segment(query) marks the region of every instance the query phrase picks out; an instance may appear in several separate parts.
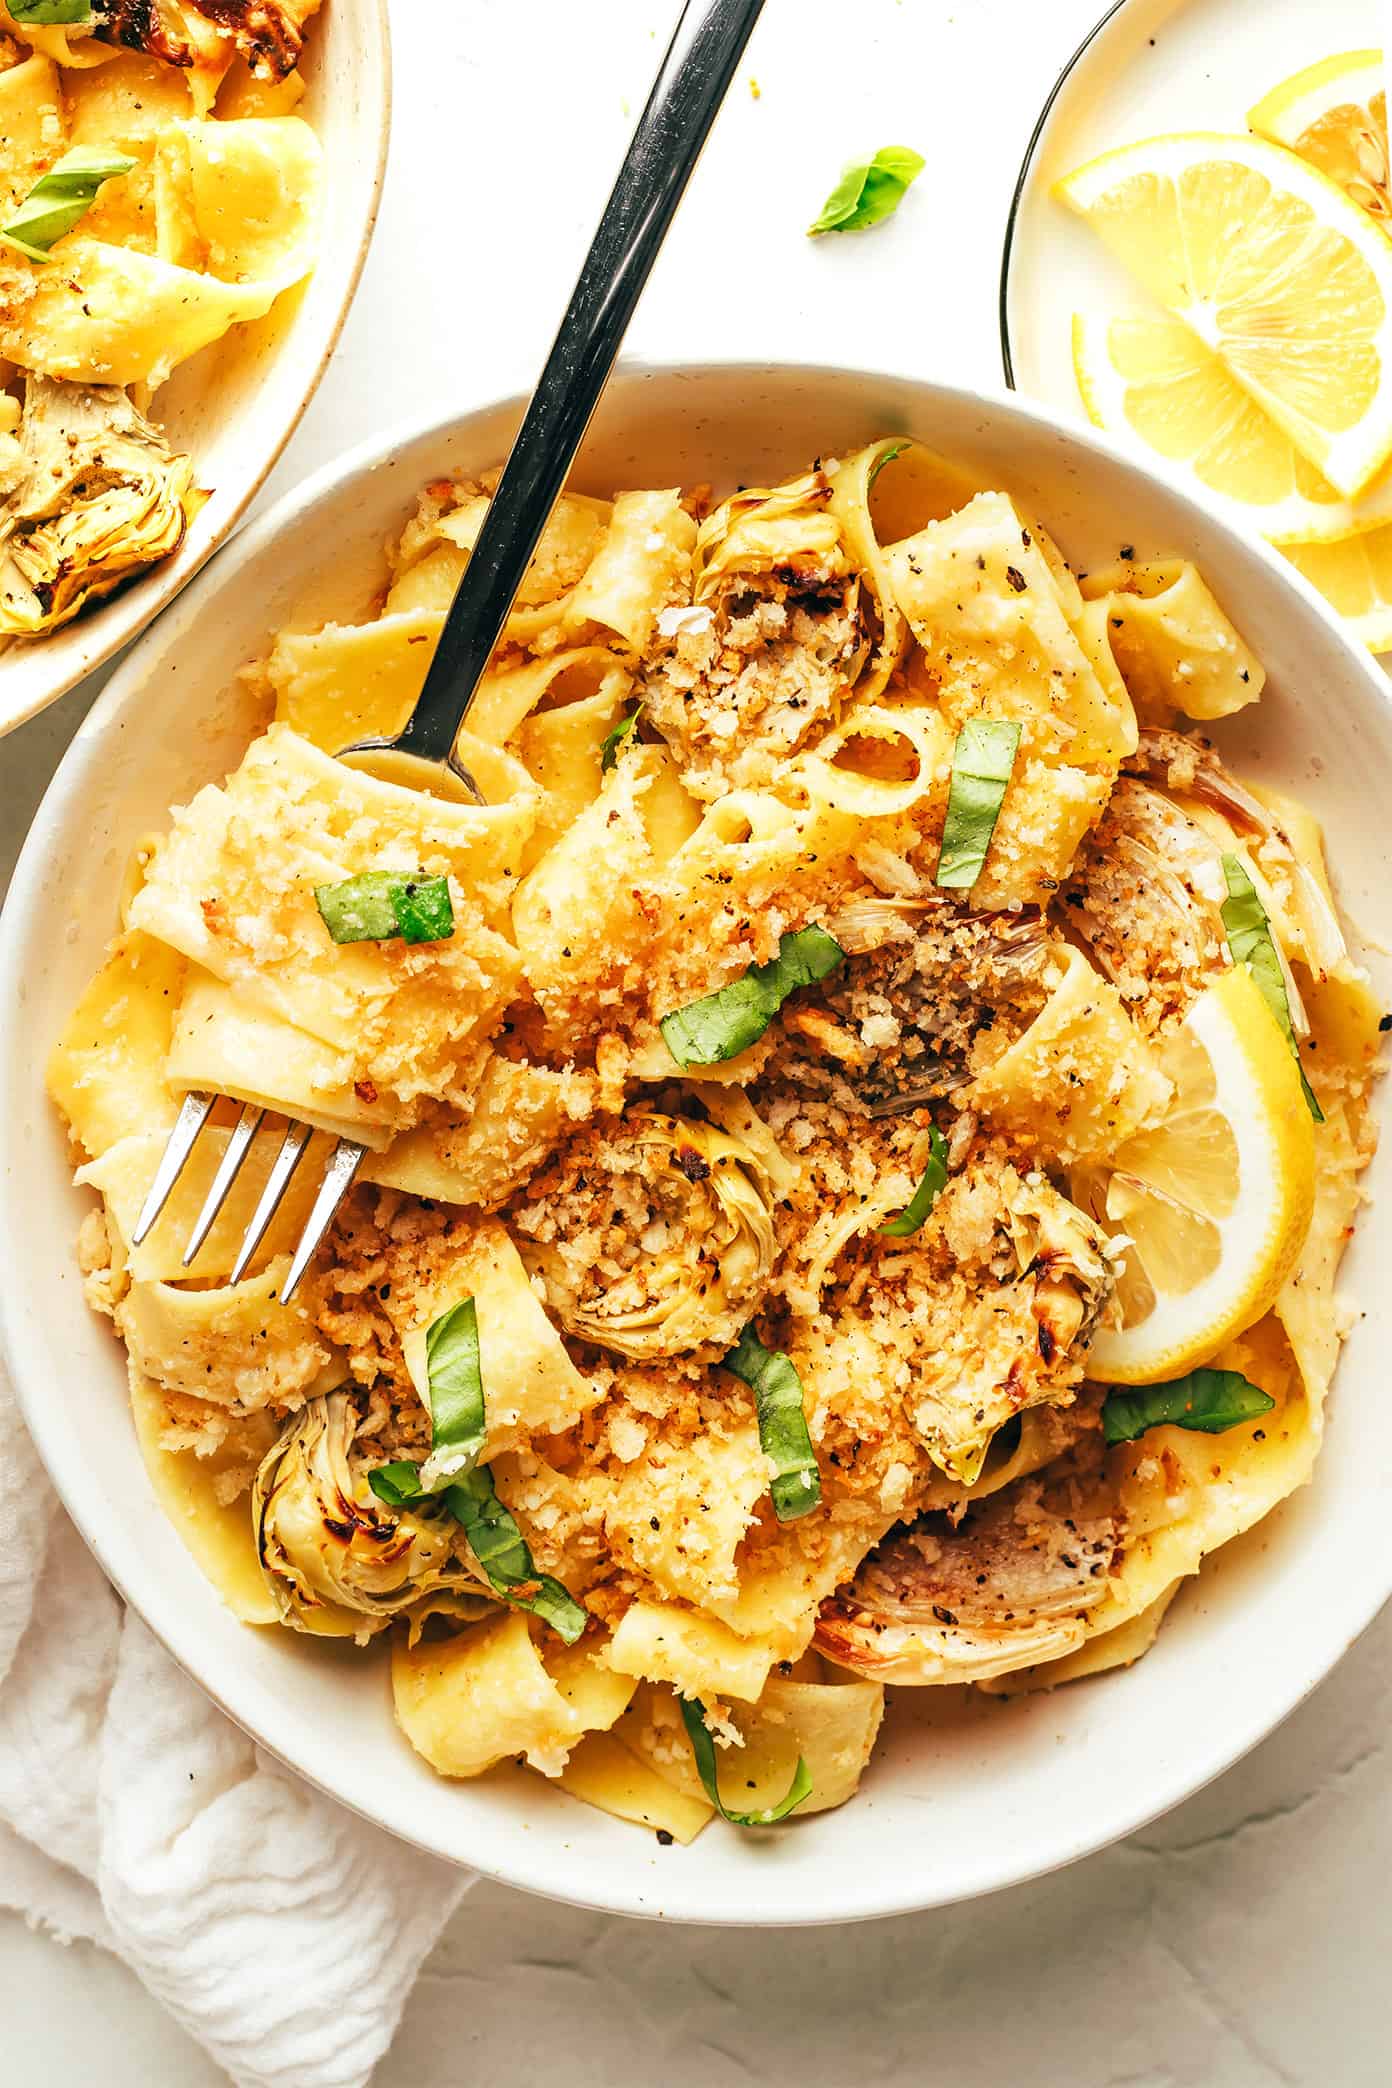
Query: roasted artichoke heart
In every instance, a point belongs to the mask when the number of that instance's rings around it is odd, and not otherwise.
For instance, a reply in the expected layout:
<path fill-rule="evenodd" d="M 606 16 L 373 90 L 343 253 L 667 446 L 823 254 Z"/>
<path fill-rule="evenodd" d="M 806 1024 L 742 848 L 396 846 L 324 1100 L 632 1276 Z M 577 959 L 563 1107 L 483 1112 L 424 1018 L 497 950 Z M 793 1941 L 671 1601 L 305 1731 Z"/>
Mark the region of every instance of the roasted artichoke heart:
<path fill-rule="evenodd" d="M 333 1629 L 334 1619 L 350 1612 L 357 1636 L 366 1637 L 432 1593 L 482 1591 L 476 1574 L 461 1555 L 460 1529 L 447 1512 L 390 1510 L 372 1494 L 363 1472 L 354 1470 L 350 1454 L 361 1416 L 354 1396 L 342 1391 L 315 1398 L 289 1419 L 259 1469 L 253 1491 L 254 1530 L 263 1571 L 284 1623 L 306 1631 Z"/>
<path fill-rule="evenodd" d="M 1080 1514 L 1062 1488 L 1052 1490 L 1030 1477 L 996 1495 L 954 1529 L 946 1516 L 931 1515 L 894 1532 L 865 1560 L 853 1582 L 822 1603 L 814 1644 L 828 1658 L 874 1680 L 914 1686 L 978 1681 L 1073 1651 L 1086 1638 L 1089 1616 L 1105 1596 L 1120 1533 L 1110 1514 Z"/>
<path fill-rule="evenodd" d="M 1007 1197 L 1007 1222 L 1023 1276 L 1034 1277 L 1034 1312 L 1039 1324 L 1039 1346 L 1046 1362 L 1089 1337 L 1110 1303 L 1116 1289 L 1117 1269 L 1107 1236 L 1093 1218 L 1067 1199 L 1040 1175 L 1022 1179 Z"/>
<path fill-rule="evenodd" d="M 94 0 L 92 33 L 103 41 L 142 51 L 180 68 L 192 68 L 224 39 L 232 43 L 254 72 L 283 79 L 296 65 L 304 39 L 304 22 L 317 8 L 320 0 Z"/>
<path fill-rule="evenodd" d="M 575 1140 L 532 1187 L 516 1220 L 525 1259 L 544 1276 L 550 1308 L 570 1332 L 635 1359 L 652 1360 L 708 1345 L 731 1346 L 755 1310 L 775 1256 L 771 1186 L 761 1161 L 743 1140 L 708 1123 L 638 1109 L 612 1129 Z"/>
<path fill-rule="evenodd" d="M 0 639 L 41 637 L 71 620 L 86 606 L 178 549 L 197 504 L 192 461 L 174 452 L 119 388 L 68 384 L 29 374 L 21 428 L 0 468 Z"/>
<path fill-rule="evenodd" d="M 833 487 L 820 470 L 777 488 L 742 491 L 724 502 L 701 525 L 692 562 L 692 604 L 672 614 L 666 652 L 659 652 L 644 680 L 645 711 L 679 759 L 687 789 L 714 800 L 730 789 L 769 783 L 787 759 L 834 724 L 865 665 L 880 623 L 867 617 L 866 583 L 847 551 L 840 522 L 828 509 Z"/>

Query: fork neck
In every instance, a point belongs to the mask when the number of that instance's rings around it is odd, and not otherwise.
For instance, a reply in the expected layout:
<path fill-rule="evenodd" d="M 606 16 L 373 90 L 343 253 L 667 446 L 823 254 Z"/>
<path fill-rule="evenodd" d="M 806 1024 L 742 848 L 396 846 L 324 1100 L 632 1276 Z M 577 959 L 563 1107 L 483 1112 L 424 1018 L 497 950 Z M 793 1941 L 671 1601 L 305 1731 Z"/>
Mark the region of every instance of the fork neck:
<path fill-rule="evenodd" d="M 688 0 L 613 188 L 571 299 L 452 603 L 421 697 L 397 744 L 404 751 L 434 760 L 446 759 L 493 652 L 533 552 L 578 451 L 644 285 L 760 12 L 764 0 Z"/>

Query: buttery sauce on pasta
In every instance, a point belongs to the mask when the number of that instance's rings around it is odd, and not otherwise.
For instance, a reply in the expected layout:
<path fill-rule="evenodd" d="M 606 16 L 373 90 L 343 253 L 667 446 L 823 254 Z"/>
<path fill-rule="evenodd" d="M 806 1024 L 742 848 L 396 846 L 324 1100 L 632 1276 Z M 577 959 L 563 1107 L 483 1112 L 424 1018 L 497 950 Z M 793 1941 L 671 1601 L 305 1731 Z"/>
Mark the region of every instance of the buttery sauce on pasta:
<path fill-rule="evenodd" d="M 177 548 L 204 498 L 194 460 L 173 450 L 150 414 L 151 400 L 175 368 L 240 324 L 258 319 L 315 265 L 322 182 L 321 152 L 313 130 L 295 111 L 305 89 L 296 65 L 317 0 L 222 0 L 205 11 L 193 0 L 95 0 L 88 22 L 73 27 L 35 19 L 43 7 L 13 12 L 0 1 L 0 641 L 41 638 Z"/>
<path fill-rule="evenodd" d="M 489 484 L 432 483 L 396 547 L 377 615 L 283 636 L 250 674 L 267 722 L 232 775 L 201 790 L 140 853 L 108 962 L 70 1021 L 50 1077 L 99 1201 L 80 1239 L 89 1295 L 128 1347 L 135 1421 L 156 1491 L 206 1572 L 247 1622 L 390 1644 L 403 1734 L 443 1775 L 469 1777 L 516 1756 L 589 1803 L 688 1841 L 722 1803 L 736 1817 L 843 1803 L 873 1752 L 887 1684 L 1047 1687 L 1142 1655 L 1180 1581 L 1310 1475 L 1338 1339 L 1330 1292 L 1366 1158 L 1378 1011 L 1337 927 L 1315 825 L 1299 806 L 1242 788 L 1194 727 L 1259 699 L 1263 670 L 1192 566 L 1152 561 L 1079 576 L 1005 492 L 972 489 L 914 443 L 882 442 L 766 490 L 562 497 L 461 737 L 486 806 L 443 804 L 337 765 L 335 750 L 404 723 L 488 502 Z M 1218 1282 L 1245 1134 L 1226 1124 L 1215 1025 L 1235 1024 L 1282 1119 L 1282 1253 L 1181 1373 L 1120 1389 L 1159 1314 Z M 315 1146 L 243 1281 L 229 1268 L 279 1142 L 264 1131 L 191 1269 L 180 1257 L 233 1121 L 216 1119 L 155 1230 L 135 1249 L 132 1226 L 183 1093 L 203 1088 L 316 1126 Z M 278 1294 L 332 1137 L 366 1145 L 360 1177 L 294 1301 Z"/>

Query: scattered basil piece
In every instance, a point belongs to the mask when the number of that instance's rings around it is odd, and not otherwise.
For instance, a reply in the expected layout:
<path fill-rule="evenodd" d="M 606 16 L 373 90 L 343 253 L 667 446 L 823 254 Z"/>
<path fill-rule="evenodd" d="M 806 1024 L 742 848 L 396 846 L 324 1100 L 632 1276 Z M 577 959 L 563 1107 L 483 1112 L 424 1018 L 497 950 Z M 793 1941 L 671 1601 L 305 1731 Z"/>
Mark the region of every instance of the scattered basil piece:
<path fill-rule="evenodd" d="M 683 1719 L 703 1786 L 711 1803 L 723 1819 L 738 1826 L 759 1826 L 775 1824 L 783 1820 L 811 1794 L 812 1779 L 804 1758 L 800 1754 L 788 1793 L 776 1806 L 747 1812 L 728 1811 L 720 1795 L 714 1742 L 710 1734 L 704 1705 L 700 1699 L 681 1696 L 679 1700 Z"/>
<path fill-rule="evenodd" d="M 338 884 L 317 886 L 314 890 L 316 904 L 334 944 L 401 939 L 411 945 L 448 939 L 454 935 L 454 919 L 447 877 L 429 879 L 382 871 L 362 873 Z"/>
<path fill-rule="evenodd" d="M 974 719 L 962 726 L 955 741 L 947 810 L 936 880 L 938 887 L 968 890 L 980 878 L 1019 746 L 1021 727 L 1017 721 Z"/>
<path fill-rule="evenodd" d="M 775 1466 L 769 1492 L 779 1522 L 794 1521 L 821 1503 L 820 1473 L 806 1422 L 803 1388 L 796 1368 L 786 1354 L 766 1350 L 748 1325 L 735 1348 L 724 1357 L 722 1366 L 744 1381 L 754 1393 L 761 1448 Z"/>
<path fill-rule="evenodd" d="M 374 1495 L 390 1507 L 400 1508 L 412 1500 L 421 1498 L 425 1492 L 420 1481 L 420 1468 L 415 1462 L 403 1460 L 377 1467 L 368 1473 L 369 1486 Z"/>
<path fill-rule="evenodd" d="M 515 1605 L 539 1616 L 568 1644 L 576 1643 L 586 1629 L 589 1614 L 556 1579 L 536 1572 L 529 1549 L 513 1517 L 498 1498 L 489 1468 L 479 1466 L 444 1489 L 443 1500 L 464 1529 L 468 1542 L 494 1590 Z"/>
<path fill-rule="evenodd" d="M 447 1469 L 450 1478 L 473 1468 L 482 1452 L 486 1431 L 485 1403 L 475 1300 L 471 1296 L 448 1310 L 431 1324 L 426 1333 L 426 1360 L 432 1428 L 431 1468 L 437 1471 Z"/>
<path fill-rule="evenodd" d="M 1293 1029 L 1285 978 L 1267 915 L 1252 879 L 1238 856 L 1225 852 L 1221 861 L 1229 895 L 1220 909 L 1233 962 L 1246 964 L 1281 1030 L 1294 1058 L 1306 1104 L 1315 1123 L 1324 1123 L 1323 1112 L 1305 1074 Z"/>
<path fill-rule="evenodd" d="M 893 146 L 879 149 L 869 161 L 855 162 L 846 167 L 814 223 L 808 229 L 808 236 L 817 236 L 833 231 L 846 232 L 869 228 L 894 214 L 910 184 L 916 179 L 926 163 L 922 155 L 910 148 Z"/>
<path fill-rule="evenodd" d="M 744 975 L 717 992 L 662 1018 L 660 1028 L 674 1059 L 684 1068 L 729 1060 L 760 1039 L 787 996 L 797 988 L 825 978 L 842 963 L 845 952 L 824 929 L 815 925 L 781 936 L 778 955 L 766 964 L 752 966 Z"/>
<path fill-rule="evenodd" d="M 896 1238 L 908 1237 L 919 1230 L 930 1214 L 938 1197 L 947 1186 L 947 1146 L 936 1125 L 929 1128 L 930 1156 L 919 1183 L 908 1205 L 899 1216 L 878 1228 L 880 1235 Z"/>
<path fill-rule="evenodd" d="M 514 1519 L 498 1499 L 488 1467 L 477 1467 L 442 1490 L 445 1505 L 464 1529 L 467 1540 L 495 1591 L 517 1606 L 541 1617 L 570 1645 L 585 1631 L 588 1614 L 556 1579 L 536 1573 L 529 1550 Z M 376 1467 L 367 1475 L 371 1491 L 388 1506 L 398 1509 L 413 1501 L 431 1496 L 421 1483 L 419 1466 L 407 1460 Z"/>
<path fill-rule="evenodd" d="M 48 262 L 53 244 L 74 228 L 93 203 L 103 182 L 128 173 L 137 163 L 132 157 L 98 148 L 78 146 L 65 153 L 31 189 L 14 216 L 0 230 L 0 238 L 37 263 Z"/>
<path fill-rule="evenodd" d="M 867 492 L 873 487 L 882 470 L 909 447 L 907 440 L 899 440 L 887 444 L 872 463 L 867 478 Z"/>
<path fill-rule="evenodd" d="M 90 26 L 95 19 L 90 0 L 7 0 L 8 12 L 16 23 L 37 25 Z"/>
<path fill-rule="evenodd" d="M 602 773 L 607 773 L 613 768 L 622 749 L 632 736 L 636 728 L 640 714 L 641 705 L 619 722 L 604 738 L 601 744 L 600 756 Z"/>
<path fill-rule="evenodd" d="M 1237 1371 L 1201 1368 L 1173 1381 L 1132 1388 L 1112 1388 L 1103 1407 L 1104 1438 L 1109 1445 L 1134 1440 L 1151 1427 L 1167 1424 L 1205 1433 L 1218 1433 L 1270 1411 L 1276 1402 Z"/>
<path fill-rule="evenodd" d="M 448 878 L 438 877 L 433 879 L 407 880 L 394 892 L 393 897 L 402 938 L 408 944 L 417 944 L 453 938 L 454 922 Z"/>

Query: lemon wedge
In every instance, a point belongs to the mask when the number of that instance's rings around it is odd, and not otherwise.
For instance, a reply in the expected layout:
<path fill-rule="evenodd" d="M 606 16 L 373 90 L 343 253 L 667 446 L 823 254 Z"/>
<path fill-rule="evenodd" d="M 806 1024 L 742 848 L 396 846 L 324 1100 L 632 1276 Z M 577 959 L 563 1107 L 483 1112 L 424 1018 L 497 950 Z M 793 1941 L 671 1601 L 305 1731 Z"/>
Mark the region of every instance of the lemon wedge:
<path fill-rule="evenodd" d="M 1093 1339 L 1088 1374 L 1098 1380 L 1141 1385 L 1173 1378 L 1200 1364 L 1269 1309 L 1303 1246 L 1314 1206 L 1314 1133 L 1291 1050 L 1247 969 L 1239 965 L 1205 991 L 1161 1049 L 1174 1094 L 1164 1119 L 1124 1142 L 1105 1165 L 1093 1163 L 1073 1177 L 1074 1198 L 1129 1240 L 1118 1288 L 1120 1324 L 1100 1327 Z"/>
<path fill-rule="evenodd" d="M 1392 652 L 1392 524 L 1332 543 L 1285 543 L 1282 552 L 1348 623 L 1351 633 L 1376 653 Z"/>
<path fill-rule="evenodd" d="M 1291 149 L 1337 183 L 1359 207 L 1381 221 L 1392 220 L 1392 204 L 1383 52 L 1377 49 L 1363 49 L 1333 55 L 1305 68 L 1273 88 L 1248 114 L 1248 124 L 1256 134 Z"/>
<path fill-rule="evenodd" d="M 1285 431 L 1298 450 L 1350 500 L 1368 485 L 1392 453 L 1392 241 L 1326 174 L 1263 138 L 1190 132 L 1153 138 L 1104 154 L 1058 182 L 1054 194 L 1082 216 L 1155 299 L 1213 349 L 1244 391 Z"/>
<path fill-rule="evenodd" d="M 1111 432 L 1130 430 L 1184 474 L 1191 474 L 1201 485 L 1242 504 L 1250 525 L 1274 543 L 1331 541 L 1392 522 L 1392 468 L 1386 468 L 1354 503 L 1345 499 L 1231 376 L 1219 355 L 1196 336 L 1183 320 L 1161 313 L 1113 316 L 1077 313 L 1073 323 L 1073 367 L 1086 410 L 1095 424 Z"/>

